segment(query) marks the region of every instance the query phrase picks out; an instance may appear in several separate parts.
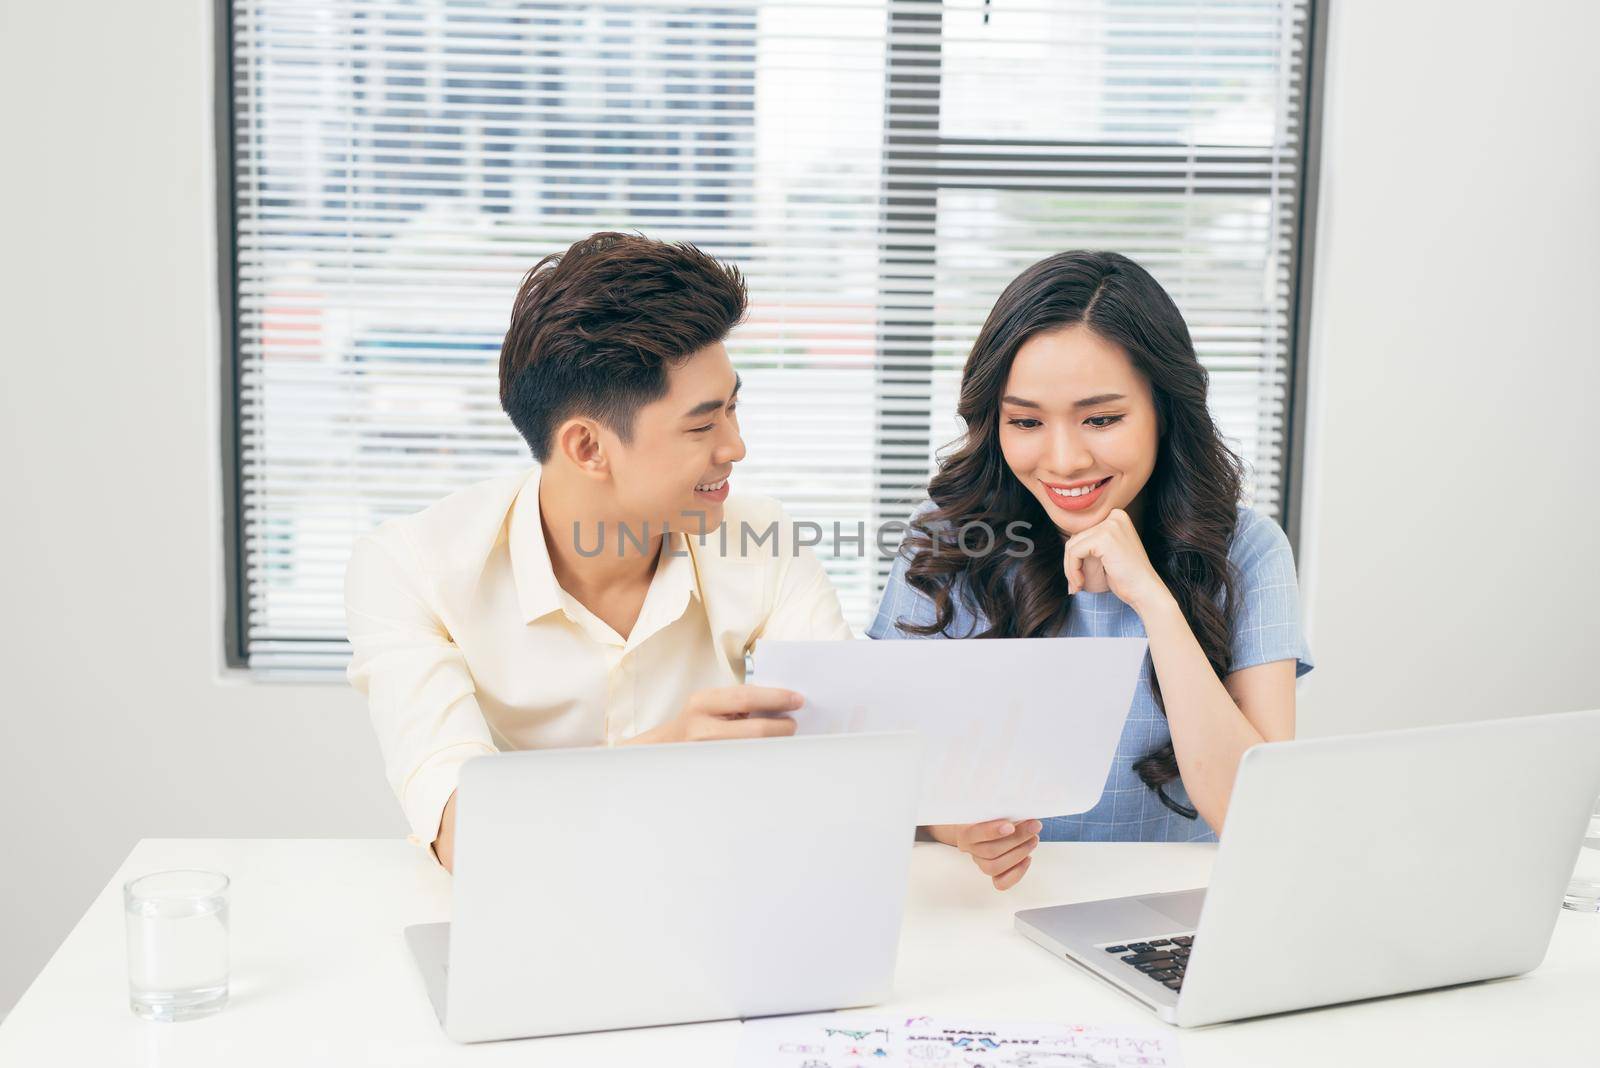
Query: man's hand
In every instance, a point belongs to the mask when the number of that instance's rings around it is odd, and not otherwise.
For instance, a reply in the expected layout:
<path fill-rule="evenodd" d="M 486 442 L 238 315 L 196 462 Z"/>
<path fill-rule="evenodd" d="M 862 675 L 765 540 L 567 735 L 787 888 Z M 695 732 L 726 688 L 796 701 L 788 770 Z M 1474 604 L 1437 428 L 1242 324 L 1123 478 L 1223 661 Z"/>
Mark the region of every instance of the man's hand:
<path fill-rule="evenodd" d="M 749 685 L 700 690 L 690 695 L 678 716 L 664 725 L 642 733 L 622 744 L 639 744 L 785 736 L 794 735 L 796 724 L 789 714 L 803 706 L 803 696 L 790 690 Z"/>
<path fill-rule="evenodd" d="M 935 840 L 954 847 L 971 856 L 978 868 L 990 877 L 996 890 L 1008 890 L 1022 879 L 1031 864 L 1031 854 L 1038 845 L 1042 824 L 1039 820 L 1019 821 L 996 820 L 972 825 L 937 825 L 928 827 L 929 833 Z"/>

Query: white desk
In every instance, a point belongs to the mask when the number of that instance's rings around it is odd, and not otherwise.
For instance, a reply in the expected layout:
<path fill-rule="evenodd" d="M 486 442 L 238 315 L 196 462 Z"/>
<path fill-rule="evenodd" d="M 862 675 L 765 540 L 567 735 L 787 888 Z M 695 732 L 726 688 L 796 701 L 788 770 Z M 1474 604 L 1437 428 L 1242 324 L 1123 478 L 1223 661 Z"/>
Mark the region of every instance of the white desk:
<path fill-rule="evenodd" d="M 441 1033 L 402 939 L 404 925 L 449 918 L 449 878 L 399 840 L 147 840 L 140 842 L 0 1028 L 0 1065 L 168 1065 L 177 1066 L 386 1065 L 733 1066 L 740 1024 L 722 1023 L 458 1047 Z M 1204 885 L 1213 847 L 1145 844 L 1044 845 L 1022 885 L 1000 895 L 955 851 L 929 844 L 917 846 L 892 1012 L 1164 1028 L 1140 1006 L 1028 942 L 1012 929 L 1014 910 L 1066 901 Z M 1176 1033 L 1189 1068 L 1293 1065 L 1298 1068 L 1399 1063 L 1402 1048 L 1421 1066 L 1600 1064 L 1600 1034 L 1593 1025 L 1600 1000 L 1600 917 L 1562 913 L 1546 963 L 1526 977 Z M 127 1006 L 121 885 L 133 875 L 174 867 L 218 868 L 233 877 L 232 1000 L 216 1017 L 178 1024 L 152 1024 L 134 1018 Z M 1285 946 L 1285 966 L 1314 964 L 1314 956 Z"/>

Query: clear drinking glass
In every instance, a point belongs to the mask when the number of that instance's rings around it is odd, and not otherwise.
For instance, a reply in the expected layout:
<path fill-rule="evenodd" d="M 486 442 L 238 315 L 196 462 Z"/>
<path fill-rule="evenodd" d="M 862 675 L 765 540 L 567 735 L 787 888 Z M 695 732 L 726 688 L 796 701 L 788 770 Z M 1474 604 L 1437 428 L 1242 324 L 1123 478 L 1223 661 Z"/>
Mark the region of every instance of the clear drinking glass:
<path fill-rule="evenodd" d="M 228 999 L 228 876 L 201 870 L 174 870 L 147 875 L 127 882 L 124 889 L 131 1009 L 146 1020 L 179 1021 L 200 1018 L 222 1009 Z"/>
<path fill-rule="evenodd" d="M 1600 912 L 1600 799 L 1598 799 L 1592 812 L 1575 868 L 1563 904 L 1568 909 L 1586 912 Z"/>

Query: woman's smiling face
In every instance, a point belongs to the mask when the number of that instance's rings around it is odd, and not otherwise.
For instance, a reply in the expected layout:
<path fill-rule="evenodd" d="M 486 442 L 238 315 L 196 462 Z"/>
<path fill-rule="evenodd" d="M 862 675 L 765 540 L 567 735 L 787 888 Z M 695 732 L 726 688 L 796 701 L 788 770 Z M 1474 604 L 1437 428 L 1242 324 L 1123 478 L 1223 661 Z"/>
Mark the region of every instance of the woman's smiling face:
<path fill-rule="evenodd" d="M 1093 527 L 1118 507 L 1139 518 L 1133 506 L 1155 467 L 1159 437 L 1158 420 L 1149 384 L 1121 348 L 1080 323 L 1034 335 L 1018 349 L 1004 388 L 1000 406 L 999 441 L 1006 463 L 1019 482 L 1040 501 L 1058 529 L 1067 537 Z"/>

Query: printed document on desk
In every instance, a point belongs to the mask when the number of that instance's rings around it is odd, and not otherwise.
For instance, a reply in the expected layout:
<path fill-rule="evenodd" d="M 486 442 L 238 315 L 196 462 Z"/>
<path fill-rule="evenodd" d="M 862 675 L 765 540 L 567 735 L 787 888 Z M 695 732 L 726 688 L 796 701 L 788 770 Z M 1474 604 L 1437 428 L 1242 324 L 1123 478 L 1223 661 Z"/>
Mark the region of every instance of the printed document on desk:
<path fill-rule="evenodd" d="M 910 1016 L 823 1014 L 750 1020 L 742 1024 L 737 1068 L 850 1068 L 871 1065 L 877 1068 L 1180 1068 L 1182 1062 L 1176 1035 L 1156 1031 L 1055 1024 L 981 1021 Z"/>
<path fill-rule="evenodd" d="M 1020 819 L 1075 814 L 1093 807 L 1100 798 L 1133 697 L 1148 641 L 1142 638 L 1042 638 L 1036 639 L 861 641 L 759 641 L 755 646 L 753 684 L 794 689 L 805 696 L 805 706 L 794 714 L 799 734 L 915 730 L 924 736 L 924 761 L 917 815 L 918 824 L 969 823 L 998 818 Z"/>

